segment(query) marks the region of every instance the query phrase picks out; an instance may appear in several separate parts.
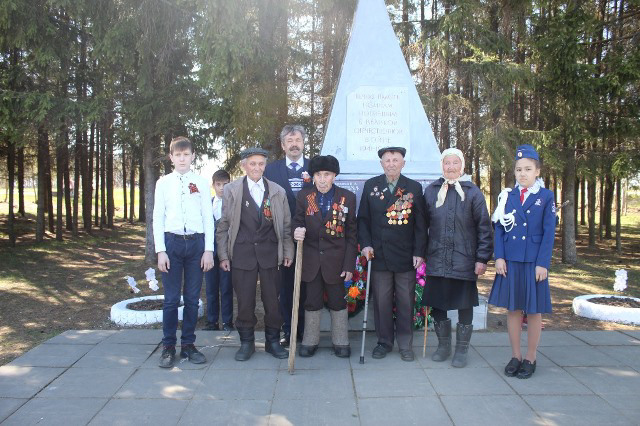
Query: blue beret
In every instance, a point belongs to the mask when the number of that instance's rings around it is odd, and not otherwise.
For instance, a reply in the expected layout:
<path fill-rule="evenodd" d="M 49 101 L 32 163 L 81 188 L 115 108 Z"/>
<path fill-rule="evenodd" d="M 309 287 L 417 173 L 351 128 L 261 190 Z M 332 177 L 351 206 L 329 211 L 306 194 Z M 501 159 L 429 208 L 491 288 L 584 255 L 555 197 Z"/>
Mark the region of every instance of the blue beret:
<path fill-rule="evenodd" d="M 539 157 L 538 154 L 535 149 L 532 145 L 521 145 L 517 147 L 515 157 L 515 161 L 516 161 L 522 158 L 527 158 L 539 161 Z"/>

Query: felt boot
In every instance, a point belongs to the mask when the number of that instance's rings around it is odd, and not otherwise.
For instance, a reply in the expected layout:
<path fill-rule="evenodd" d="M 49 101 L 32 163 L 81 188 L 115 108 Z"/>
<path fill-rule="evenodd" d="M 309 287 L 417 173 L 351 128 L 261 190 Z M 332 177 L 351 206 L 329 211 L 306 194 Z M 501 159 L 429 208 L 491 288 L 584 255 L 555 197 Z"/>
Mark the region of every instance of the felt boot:
<path fill-rule="evenodd" d="M 342 309 L 341 311 L 335 311 L 331 310 L 331 328 L 332 340 L 334 352 L 337 357 L 346 358 L 350 357 L 351 352 L 350 350 L 348 334 L 348 313 L 347 309 Z"/>
<path fill-rule="evenodd" d="M 252 355 L 255 351 L 255 337 L 253 328 L 243 328 L 239 327 L 237 328 L 240 338 L 241 345 L 235 356 L 235 361 L 245 361 L 249 360 Z"/>
<path fill-rule="evenodd" d="M 473 329 L 473 324 L 466 325 L 457 323 L 456 336 L 456 343 L 455 350 L 451 365 L 454 367 L 461 368 L 465 367 L 467 364 L 467 359 L 469 344 Z"/>
<path fill-rule="evenodd" d="M 299 355 L 302 357 L 310 357 L 314 355 L 318 347 L 320 335 L 320 322 L 322 310 L 310 311 L 305 310 L 305 314 L 304 329 L 305 331 L 302 342 L 299 349 Z"/>
<path fill-rule="evenodd" d="M 269 353 L 276 358 L 283 359 L 288 357 L 288 351 L 283 348 L 280 344 L 280 330 L 266 327 L 265 330 L 265 351 Z"/>
<path fill-rule="evenodd" d="M 432 356 L 432 360 L 437 362 L 441 362 L 446 360 L 451 354 L 451 321 L 452 320 L 448 319 L 443 321 L 435 321 L 434 324 L 435 331 L 438 338 L 438 346 L 436 350 Z"/>

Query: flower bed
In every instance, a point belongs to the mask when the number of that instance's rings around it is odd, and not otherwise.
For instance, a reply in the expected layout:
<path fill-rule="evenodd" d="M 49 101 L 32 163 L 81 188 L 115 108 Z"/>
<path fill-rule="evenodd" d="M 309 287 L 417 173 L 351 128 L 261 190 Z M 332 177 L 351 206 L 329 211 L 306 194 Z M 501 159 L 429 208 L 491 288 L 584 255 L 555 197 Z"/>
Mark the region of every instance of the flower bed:
<path fill-rule="evenodd" d="M 111 321 L 119 325 L 124 326 L 147 325 L 162 322 L 162 317 L 163 313 L 162 309 L 152 310 L 136 310 L 130 309 L 127 305 L 147 300 L 164 300 L 164 295 L 158 295 L 154 296 L 147 296 L 125 300 L 112 305 L 110 317 Z M 202 317 L 204 314 L 203 300 L 199 300 L 198 313 L 198 317 Z M 183 315 L 183 306 L 178 307 L 178 319 L 182 321 Z M 181 297 L 181 306 L 184 300 Z"/>
<path fill-rule="evenodd" d="M 584 317 L 598 320 L 631 324 L 640 325 L 640 308 L 633 308 L 616 306 L 609 304 L 604 304 L 594 303 L 591 299 L 604 298 L 631 299 L 640 303 L 640 299 L 622 296 L 598 294 L 587 295 L 579 296 L 573 299 L 573 310 L 575 314 Z"/>

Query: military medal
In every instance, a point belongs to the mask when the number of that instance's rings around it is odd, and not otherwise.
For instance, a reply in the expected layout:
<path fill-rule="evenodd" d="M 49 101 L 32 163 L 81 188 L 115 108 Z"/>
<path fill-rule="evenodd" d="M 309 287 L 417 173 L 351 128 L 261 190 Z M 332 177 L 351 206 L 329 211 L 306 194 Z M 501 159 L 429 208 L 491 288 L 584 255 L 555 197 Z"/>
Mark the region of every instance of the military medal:
<path fill-rule="evenodd" d="M 264 217 L 268 220 L 272 220 L 272 214 L 270 206 L 270 200 L 267 198 L 266 198 L 263 203 L 263 213 Z"/>
<path fill-rule="evenodd" d="M 340 237 L 344 237 L 344 225 L 346 221 L 346 216 L 348 212 L 348 208 L 344 206 L 346 198 L 342 196 L 339 203 L 333 203 L 331 212 L 332 214 L 332 218 L 327 220 L 325 225 L 326 229 L 326 233 L 335 236 Z"/>
<path fill-rule="evenodd" d="M 398 199 L 392 205 L 387 208 L 386 217 L 389 218 L 388 223 L 391 225 L 405 225 L 409 223 L 409 216 L 411 213 L 411 208 L 413 205 L 413 194 L 411 193 L 405 194 L 405 188 L 398 188 L 394 194 Z"/>

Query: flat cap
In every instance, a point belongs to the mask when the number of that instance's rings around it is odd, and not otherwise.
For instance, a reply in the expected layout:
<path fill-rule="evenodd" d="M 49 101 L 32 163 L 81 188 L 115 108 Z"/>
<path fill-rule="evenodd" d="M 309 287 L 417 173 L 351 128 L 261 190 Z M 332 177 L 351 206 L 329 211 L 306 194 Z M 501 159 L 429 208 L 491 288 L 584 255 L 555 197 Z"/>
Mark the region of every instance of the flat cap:
<path fill-rule="evenodd" d="M 385 147 L 378 150 L 378 155 L 381 159 L 385 152 L 396 152 L 400 153 L 403 157 L 404 158 L 406 153 L 406 149 L 402 147 Z"/>
<path fill-rule="evenodd" d="M 340 172 L 339 162 L 334 156 L 330 155 L 323 156 L 319 155 L 314 157 L 310 160 L 308 169 L 311 176 L 320 171 L 327 171 L 335 173 L 337 176 Z"/>
<path fill-rule="evenodd" d="M 269 154 L 267 150 L 258 147 L 254 147 L 252 148 L 248 148 L 240 152 L 240 157 L 241 159 L 245 159 L 251 156 L 256 155 L 261 155 L 267 158 L 268 158 Z"/>

